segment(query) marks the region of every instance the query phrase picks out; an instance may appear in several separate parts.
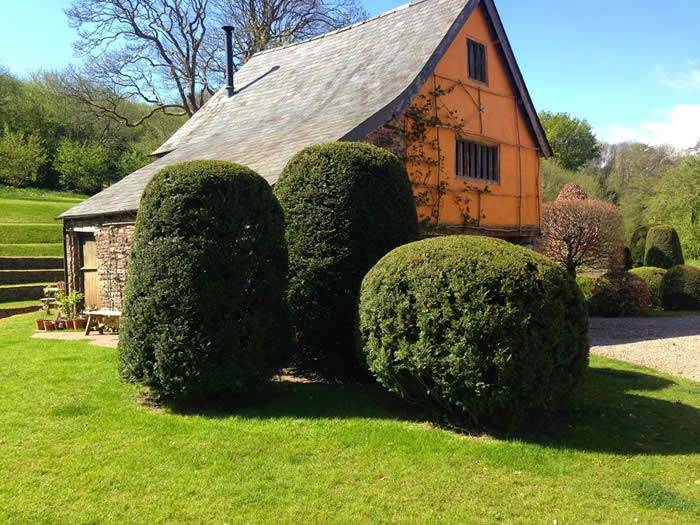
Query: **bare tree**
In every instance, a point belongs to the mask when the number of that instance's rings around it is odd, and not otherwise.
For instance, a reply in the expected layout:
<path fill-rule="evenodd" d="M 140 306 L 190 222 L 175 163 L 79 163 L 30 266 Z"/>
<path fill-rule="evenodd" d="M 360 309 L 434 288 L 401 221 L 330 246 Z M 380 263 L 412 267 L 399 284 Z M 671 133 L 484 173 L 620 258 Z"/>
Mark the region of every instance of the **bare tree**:
<path fill-rule="evenodd" d="M 77 29 L 79 38 L 74 46 L 84 65 L 80 68 L 69 68 L 64 77 L 64 90 L 100 114 L 119 121 L 128 126 L 137 126 L 156 113 L 192 116 L 223 82 L 223 38 L 219 28 L 225 24 L 234 26 L 235 64 L 237 68 L 259 50 L 306 38 L 351 23 L 366 14 L 355 0 L 74 0 L 66 12 L 70 25 Z M 147 103 L 151 108 L 145 113 L 134 118 L 131 102 Z"/>
<path fill-rule="evenodd" d="M 611 203 L 583 198 L 566 198 L 547 203 L 543 206 L 542 235 L 538 247 L 543 253 L 566 267 L 568 272 L 575 276 L 578 268 L 583 266 L 592 269 L 617 271 L 623 267 L 624 243 L 622 217 L 618 208 Z"/>
<path fill-rule="evenodd" d="M 257 52 L 270 48 L 309 38 L 350 24 L 367 16 L 356 0 L 220 0 L 221 22 L 234 26 L 234 53 L 237 67 L 243 64 Z"/>

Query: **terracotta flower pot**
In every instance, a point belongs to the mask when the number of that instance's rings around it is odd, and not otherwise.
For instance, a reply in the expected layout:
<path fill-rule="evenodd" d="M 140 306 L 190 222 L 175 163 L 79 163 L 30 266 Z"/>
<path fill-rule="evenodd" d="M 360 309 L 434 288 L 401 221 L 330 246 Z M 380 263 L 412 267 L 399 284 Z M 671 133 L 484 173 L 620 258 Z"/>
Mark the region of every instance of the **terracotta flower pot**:
<path fill-rule="evenodd" d="M 45 319 L 37 319 L 36 322 L 36 326 L 37 330 L 44 330 L 45 328 Z"/>
<path fill-rule="evenodd" d="M 47 331 L 55 331 L 56 329 L 56 323 L 53 321 L 48 320 L 44 321 L 44 329 Z"/>
<path fill-rule="evenodd" d="M 66 327 L 66 328 L 70 330 L 74 330 L 75 328 L 73 319 L 69 319 L 65 321 Z"/>
<path fill-rule="evenodd" d="M 73 321 L 74 329 L 79 330 L 84 330 L 88 321 L 85 319 L 74 319 Z"/>
<path fill-rule="evenodd" d="M 66 322 L 64 321 L 59 321 L 55 323 L 56 325 L 56 329 L 59 330 L 64 330 L 66 327 Z"/>

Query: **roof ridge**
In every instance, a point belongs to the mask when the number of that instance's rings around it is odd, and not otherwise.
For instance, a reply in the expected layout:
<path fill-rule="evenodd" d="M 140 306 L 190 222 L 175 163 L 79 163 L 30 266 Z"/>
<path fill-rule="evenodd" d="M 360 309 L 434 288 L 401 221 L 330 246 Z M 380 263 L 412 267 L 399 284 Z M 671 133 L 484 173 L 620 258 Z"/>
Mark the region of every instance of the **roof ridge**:
<path fill-rule="evenodd" d="M 251 58 L 251 60 L 255 57 L 294 47 L 340 33 L 345 32 L 392 15 L 398 12 L 418 5 L 424 3 L 436 0 L 413 0 L 386 11 L 374 16 L 346 26 L 336 29 L 302 40 L 256 52 Z"/>

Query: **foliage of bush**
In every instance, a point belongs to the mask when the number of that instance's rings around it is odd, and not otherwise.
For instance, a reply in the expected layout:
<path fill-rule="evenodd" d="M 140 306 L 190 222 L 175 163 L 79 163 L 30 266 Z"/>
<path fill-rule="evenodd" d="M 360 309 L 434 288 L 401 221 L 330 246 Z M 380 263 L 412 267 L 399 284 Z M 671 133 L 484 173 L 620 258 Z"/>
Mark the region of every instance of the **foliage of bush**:
<path fill-rule="evenodd" d="M 662 281 L 667 271 L 666 269 L 654 267 L 640 267 L 631 270 L 631 273 L 641 278 L 648 286 L 650 294 L 651 304 L 654 308 L 659 309 L 663 307 L 662 301 L 661 288 Z"/>
<path fill-rule="evenodd" d="M 594 316 L 610 317 L 633 316 L 638 315 L 648 310 L 651 305 L 650 291 L 644 280 L 629 272 L 612 272 L 604 275 L 596 280 L 588 302 L 589 313 Z"/>
<path fill-rule="evenodd" d="M 482 237 L 452 236 L 421 241 L 398 248 L 383 258 L 365 277 L 360 295 L 359 322 L 360 343 L 370 370 L 384 386 L 409 400 L 431 406 L 456 422 L 488 420 L 512 421 L 524 416 L 532 409 L 556 410 L 567 403 L 581 381 L 588 362 L 587 315 L 584 300 L 573 279 L 558 265 L 534 252 L 500 240 Z"/>
<path fill-rule="evenodd" d="M 29 186 L 36 183 L 40 169 L 48 160 L 41 140 L 36 136 L 31 134 L 27 135 L 23 132 L 14 132 L 6 127 L 0 135 L 0 183 L 18 187 Z"/>
<path fill-rule="evenodd" d="M 290 282 L 288 300 L 297 342 L 297 364 L 303 368 L 329 376 L 340 377 L 361 373 L 361 364 L 354 347 L 354 325 L 358 292 L 363 276 L 380 258 L 395 247 L 415 240 L 417 236 L 417 217 L 411 186 L 403 165 L 396 156 L 385 150 L 368 144 L 340 142 L 315 146 L 303 150 L 290 160 L 275 187 L 275 192 L 284 210 L 286 222 L 286 237 L 290 261 Z"/>
<path fill-rule="evenodd" d="M 668 270 L 664 276 L 661 286 L 661 290 L 662 302 L 665 309 L 672 310 L 681 310 L 686 309 L 693 310 L 700 309 L 700 268 L 695 266 L 687 265 L 678 265 Z"/>
<path fill-rule="evenodd" d="M 645 249 L 645 265 L 650 266 L 668 269 L 674 266 L 683 264 L 684 260 L 679 238 L 675 229 L 669 225 L 659 225 L 650 228 L 647 234 Z"/>
<path fill-rule="evenodd" d="M 146 187 L 138 215 L 130 261 L 119 344 L 122 376 L 127 379 L 148 386 L 155 395 L 168 399 L 187 400 L 241 395 L 260 385 L 285 363 L 289 347 L 285 295 L 287 263 L 282 212 L 267 182 L 248 168 L 231 163 L 215 161 L 193 161 L 164 168 Z"/>

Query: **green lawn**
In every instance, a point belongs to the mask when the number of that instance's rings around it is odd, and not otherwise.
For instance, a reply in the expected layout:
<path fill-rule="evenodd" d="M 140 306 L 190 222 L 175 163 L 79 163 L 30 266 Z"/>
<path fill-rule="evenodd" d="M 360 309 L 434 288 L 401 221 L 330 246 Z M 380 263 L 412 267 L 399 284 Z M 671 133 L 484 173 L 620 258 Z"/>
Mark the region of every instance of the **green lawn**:
<path fill-rule="evenodd" d="M 58 243 L 40 244 L 0 244 L 0 256 L 10 257 L 14 256 L 21 257 L 63 257 L 63 246 L 62 241 Z"/>
<path fill-rule="evenodd" d="M 60 221 L 55 220 L 59 215 L 87 197 L 73 193 L 31 189 L 23 189 L 0 186 L 0 256 L 61 256 L 63 247 Z"/>
<path fill-rule="evenodd" d="M 37 306 L 37 307 L 41 305 L 40 301 L 34 300 L 28 300 L 26 301 L 18 301 L 4 302 L 0 302 L 0 310 L 2 310 Z"/>
<path fill-rule="evenodd" d="M 119 381 L 116 370 L 117 352 L 79 342 L 62 342 L 28 339 L 36 313 L 0 320 L 0 522 L 159 522 L 420 521 L 536 523 L 690 523 L 700 519 L 700 384 L 674 379 L 644 369 L 595 358 L 578 413 L 557 428 L 512 438 L 462 435 L 432 426 L 422 413 L 411 410 L 378 388 L 365 386 L 277 383 L 268 395 L 252 406 L 179 414 L 139 404 L 136 388 Z"/>
<path fill-rule="evenodd" d="M 694 260 L 690 260 L 686 261 L 686 263 L 692 265 L 700 267 L 700 259 L 696 259 Z"/>

